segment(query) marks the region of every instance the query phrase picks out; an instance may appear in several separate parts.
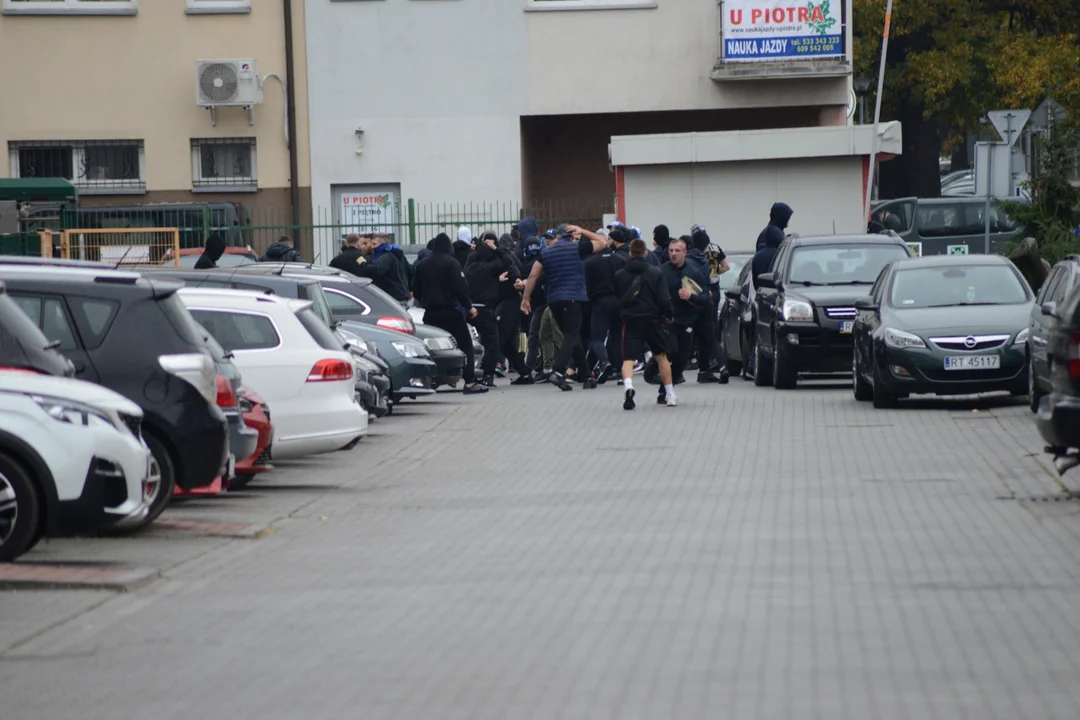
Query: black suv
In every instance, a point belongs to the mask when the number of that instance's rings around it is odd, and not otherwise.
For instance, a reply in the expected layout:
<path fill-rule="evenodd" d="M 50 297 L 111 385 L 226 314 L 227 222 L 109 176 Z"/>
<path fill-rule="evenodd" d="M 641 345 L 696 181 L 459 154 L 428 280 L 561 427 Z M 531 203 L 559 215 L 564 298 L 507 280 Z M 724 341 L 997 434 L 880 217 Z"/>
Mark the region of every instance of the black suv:
<path fill-rule="evenodd" d="M 1059 473 L 1063 473 L 1080 463 L 1080 290 L 1074 290 L 1061 304 L 1054 306 L 1050 300 L 1042 304 L 1042 311 L 1055 321 L 1047 336 L 1046 354 L 1050 370 L 1051 392 L 1041 399 L 1035 418 L 1037 429 L 1047 445 L 1047 451 L 1052 454 Z"/>
<path fill-rule="evenodd" d="M 74 364 L 56 349 L 56 344 L 44 340 L 40 330 L 8 295 L 4 284 L 0 281 L 0 368 L 13 368 L 23 370 L 30 370 L 46 375 L 74 377 L 75 373 Z"/>
<path fill-rule="evenodd" d="M 161 482 L 151 501 L 147 523 L 159 515 L 168 503 L 175 485 L 187 490 L 210 485 L 223 471 L 229 459 L 228 431 L 224 415 L 216 404 L 216 370 L 197 326 L 176 293 L 181 284 L 143 279 L 139 274 L 106 270 L 0 264 L 0 277 L 13 301 L 74 364 L 76 377 L 101 384 L 131 399 L 144 410 L 143 434 L 161 470 Z"/>
<path fill-rule="evenodd" d="M 855 301 L 866 294 L 884 267 L 892 260 L 911 256 L 907 245 L 897 236 L 872 234 L 788 238 L 779 246 L 769 272 L 757 277 L 753 355 L 755 385 L 787 389 L 795 387 L 799 373 L 850 373 L 853 350 L 852 333 L 856 316 Z"/>
<path fill-rule="evenodd" d="M 1080 255 L 1069 255 L 1054 266 L 1039 291 L 1030 318 L 1026 343 L 1028 366 L 1028 386 L 1030 405 L 1033 412 L 1037 412 L 1042 398 L 1049 392 L 1052 382 L 1052 368 L 1049 360 L 1048 345 L 1058 308 L 1062 307 L 1074 288 L 1080 285 Z"/>

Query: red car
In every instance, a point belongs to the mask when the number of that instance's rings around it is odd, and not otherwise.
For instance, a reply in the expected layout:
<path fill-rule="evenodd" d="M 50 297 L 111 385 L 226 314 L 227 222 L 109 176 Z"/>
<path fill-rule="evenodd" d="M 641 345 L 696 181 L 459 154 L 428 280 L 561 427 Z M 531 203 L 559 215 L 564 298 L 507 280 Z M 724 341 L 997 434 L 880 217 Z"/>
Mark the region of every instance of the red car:
<path fill-rule="evenodd" d="M 273 467 L 269 462 L 271 454 L 272 427 L 270 419 L 270 409 L 262 398 L 247 386 L 242 386 L 240 392 L 240 406 L 244 422 L 248 427 L 258 431 L 258 444 L 252 456 L 236 463 L 236 477 L 230 482 L 230 489 L 237 489 L 244 486 L 257 474 L 271 470 Z"/>

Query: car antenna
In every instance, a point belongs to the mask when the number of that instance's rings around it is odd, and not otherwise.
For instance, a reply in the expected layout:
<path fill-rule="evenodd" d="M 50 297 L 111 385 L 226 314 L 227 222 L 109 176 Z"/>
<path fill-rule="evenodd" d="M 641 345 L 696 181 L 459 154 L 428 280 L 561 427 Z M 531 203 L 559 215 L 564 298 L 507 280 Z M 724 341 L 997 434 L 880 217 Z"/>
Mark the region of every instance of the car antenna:
<path fill-rule="evenodd" d="M 319 258 L 321 257 L 321 253 L 320 253 L 315 256 L 315 257 L 312 262 L 307 265 L 307 269 L 312 269 L 313 265 L 318 262 Z"/>
<path fill-rule="evenodd" d="M 113 268 L 113 270 L 118 270 L 120 266 L 126 258 L 128 254 L 131 250 L 133 246 L 129 246 Z"/>

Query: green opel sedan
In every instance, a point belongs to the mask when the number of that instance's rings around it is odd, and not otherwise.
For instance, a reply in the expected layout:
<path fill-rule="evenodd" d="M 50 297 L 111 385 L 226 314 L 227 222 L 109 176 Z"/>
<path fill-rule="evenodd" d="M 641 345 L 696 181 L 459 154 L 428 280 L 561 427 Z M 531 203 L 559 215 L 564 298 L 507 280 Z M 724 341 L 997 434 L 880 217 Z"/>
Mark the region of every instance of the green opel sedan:
<path fill-rule="evenodd" d="M 915 394 L 964 395 L 1003 391 L 1020 396 L 1027 394 L 1027 368 L 1025 346 L 1034 296 L 1025 279 L 1009 259 L 995 255 L 915 257 L 891 262 L 882 271 L 868 296 L 857 301 L 853 340 L 854 396 L 858 401 L 872 401 L 876 408 L 891 407 L 899 399 Z"/>

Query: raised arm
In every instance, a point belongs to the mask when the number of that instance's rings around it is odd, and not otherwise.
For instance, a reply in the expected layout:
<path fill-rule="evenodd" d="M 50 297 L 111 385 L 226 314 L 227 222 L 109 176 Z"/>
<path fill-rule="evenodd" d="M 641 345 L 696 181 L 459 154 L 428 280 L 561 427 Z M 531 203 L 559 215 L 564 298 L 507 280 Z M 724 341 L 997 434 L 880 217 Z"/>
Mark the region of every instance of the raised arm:
<path fill-rule="evenodd" d="M 537 283 L 543 272 L 543 268 L 542 264 L 538 259 L 534 264 L 531 272 L 526 282 L 521 305 L 521 311 L 527 315 L 531 314 L 531 296 Z"/>

